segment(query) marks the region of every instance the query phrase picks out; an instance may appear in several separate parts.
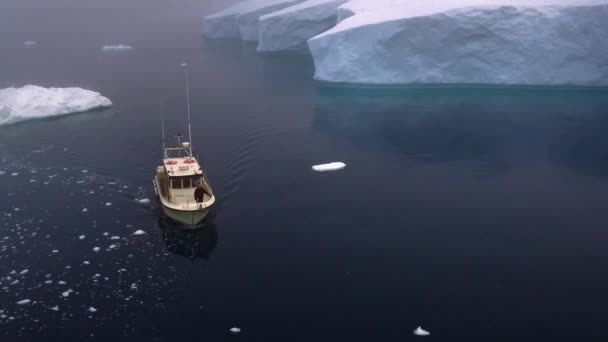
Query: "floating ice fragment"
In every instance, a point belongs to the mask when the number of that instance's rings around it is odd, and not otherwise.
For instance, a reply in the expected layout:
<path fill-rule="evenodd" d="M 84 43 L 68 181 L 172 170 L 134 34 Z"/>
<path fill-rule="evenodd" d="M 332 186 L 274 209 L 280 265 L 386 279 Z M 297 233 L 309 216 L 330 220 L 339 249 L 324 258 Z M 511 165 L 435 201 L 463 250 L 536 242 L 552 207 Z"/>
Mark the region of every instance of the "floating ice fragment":
<path fill-rule="evenodd" d="M 58 250 L 52 250 L 52 253 L 57 253 L 60 251 Z"/>
<path fill-rule="evenodd" d="M 53 282 L 53 280 L 47 280 L 43 283 L 48 284 L 52 284 Z"/>
<path fill-rule="evenodd" d="M 101 48 L 102 52 L 108 53 L 113 52 L 125 52 L 133 49 L 133 47 L 129 45 L 117 44 L 119 45 L 106 45 Z"/>
<path fill-rule="evenodd" d="M 144 235 L 145 233 L 146 232 L 142 230 L 138 230 L 134 232 L 133 235 Z"/>
<path fill-rule="evenodd" d="M 81 235 L 77 238 L 79 238 L 79 240 L 84 240 L 86 236 L 85 235 Z"/>
<path fill-rule="evenodd" d="M 64 281 L 58 281 L 59 286 L 60 285 L 63 285 L 68 284 Z"/>
<path fill-rule="evenodd" d="M 234 327 L 230 329 L 230 333 L 231 332 L 234 334 L 240 333 L 241 331 L 241 329 L 237 327 Z"/>
<path fill-rule="evenodd" d="M 84 213 L 88 211 L 88 209 L 87 208 L 83 208 L 82 211 Z"/>
<path fill-rule="evenodd" d="M 32 47 L 36 46 L 38 42 L 30 40 L 24 42 L 24 46 L 29 48 Z"/>
<path fill-rule="evenodd" d="M 144 198 L 137 201 L 137 202 L 141 204 L 149 204 L 151 202 L 150 199 L 146 198 Z"/>
<path fill-rule="evenodd" d="M 3 175 L 7 173 L 5 171 L 1 171 L 0 169 L 0 175 Z"/>
<path fill-rule="evenodd" d="M 115 244 L 112 244 L 107 248 L 110 249 L 116 248 L 116 245 Z"/>
<path fill-rule="evenodd" d="M 57 306 L 53 306 L 55 307 L 51 307 L 50 310 L 55 311 L 59 311 L 59 307 Z"/>
<path fill-rule="evenodd" d="M 98 312 L 97 311 L 97 309 L 91 306 L 91 307 L 88 308 L 88 311 L 92 313 Z"/>
<path fill-rule="evenodd" d="M 109 236 L 109 233 L 108 232 L 104 232 L 103 235 L 104 236 Z"/>
<path fill-rule="evenodd" d="M 18 305 L 23 305 L 31 303 L 31 300 L 29 299 L 24 299 L 17 302 Z"/>
<path fill-rule="evenodd" d="M 113 236 L 109 239 L 114 240 L 120 240 L 120 237 L 118 236 Z"/>
<path fill-rule="evenodd" d="M 99 252 L 100 251 L 100 247 L 94 247 L 93 250 L 95 252 Z"/>
<path fill-rule="evenodd" d="M 342 162 L 331 162 L 333 163 L 321 164 L 312 166 L 313 171 L 322 172 L 334 171 L 342 169 L 346 167 L 346 164 Z"/>
<path fill-rule="evenodd" d="M 110 202 L 105 203 L 106 206 L 110 206 L 113 204 Z"/>
<path fill-rule="evenodd" d="M 15 280 L 14 281 L 9 284 L 11 285 L 15 285 L 19 283 L 19 280 L 17 279 Z M 8 280 L 10 280 L 9 278 Z"/>
<path fill-rule="evenodd" d="M 84 262 L 83 260 L 83 264 L 88 265 L 90 264 L 90 262 L 85 260 Z"/>
<path fill-rule="evenodd" d="M 431 333 L 423 329 L 419 326 L 414 331 L 414 335 L 421 336 L 429 336 L 430 334 Z"/>
<path fill-rule="evenodd" d="M 62 291 L 62 296 L 64 297 L 68 297 L 73 290 L 69 289 L 67 290 L 63 292 Z"/>
<path fill-rule="evenodd" d="M 11 176 L 17 176 L 20 174 L 16 172 L 13 173 L 11 173 Z"/>
<path fill-rule="evenodd" d="M 22 275 L 26 274 L 30 271 L 27 269 L 22 270 L 19 274 Z"/>

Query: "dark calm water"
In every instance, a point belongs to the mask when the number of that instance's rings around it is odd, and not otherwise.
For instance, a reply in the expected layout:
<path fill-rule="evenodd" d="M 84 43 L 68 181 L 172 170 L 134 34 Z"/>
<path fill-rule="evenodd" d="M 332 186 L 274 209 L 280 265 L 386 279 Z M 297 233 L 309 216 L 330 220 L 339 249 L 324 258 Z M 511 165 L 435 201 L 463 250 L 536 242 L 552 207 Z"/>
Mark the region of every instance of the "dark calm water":
<path fill-rule="evenodd" d="M 608 224 L 608 90 L 574 90 L 450 88 L 364 90 L 322 86 L 312 81 L 313 63 L 306 57 L 256 55 L 254 48 L 235 42 L 206 42 L 199 36 L 201 16 L 221 7 L 220 1 L 131 2 L 58 1 L 0 2 L 0 88 L 32 83 L 44 86 L 79 86 L 99 91 L 114 101 L 113 109 L 49 120 L 35 121 L 0 128 L 0 310 L 0 341 L 405 341 L 421 339 L 411 333 L 419 324 L 432 333 L 428 341 L 604 341 L 608 336 Z M 160 103 L 167 103 L 167 132 L 186 132 L 182 61 L 190 62 L 192 85 L 193 139 L 220 201 L 214 218 L 197 233 L 181 231 L 161 220 L 156 203 L 139 204 L 139 198 L 154 199 L 150 176 L 160 157 Z M 311 172 L 311 164 L 342 160 L 349 165 L 341 172 L 323 174 Z M 102 44 L 129 43 L 136 48 L 129 53 L 109 55 L 99 52 Z M 25 40 L 38 40 L 36 49 L 24 49 Z M 235 325 L 243 330 L 238 336 L 228 332 Z M 31 299 L 31 304 L 17 305 L 21 299 Z M 140 228 L 146 235 L 131 235 Z"/>

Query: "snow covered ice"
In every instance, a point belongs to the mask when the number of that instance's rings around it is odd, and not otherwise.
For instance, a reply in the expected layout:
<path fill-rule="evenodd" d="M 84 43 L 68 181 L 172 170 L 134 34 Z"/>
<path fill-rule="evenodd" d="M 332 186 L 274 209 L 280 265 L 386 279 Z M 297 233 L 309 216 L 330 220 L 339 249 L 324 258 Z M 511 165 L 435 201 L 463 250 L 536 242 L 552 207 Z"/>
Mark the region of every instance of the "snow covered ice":
<path fill-rule="evenodd" d="M 25 42 L 24 41 L 24 46 L 28 48 L 30 48 L 36 46 L 38 43 L 35 41 L 30 40 Z"/>
<path fill-rule="evenodd" d="M 241 331 L 241 329 L 237 327 L 234 327 L 230 329 L 230 333 L 231 332 L 234 334 L 240 333 Z"/>
<path fill-rule="evenodd" d="M 133 235 L 143 235 L 146 233 L 142 230 L 138 230 L 134 232 Z"/>
<path fill-rule="evenodd" d="M 419 326 L 414 331 L 414 335 L 421 336 L 429 336 L 430 334 L 431 333 L 423 329 Z"/>
<path fill-rule="evenodd" d="M 603 38 L 608 26 L 608 0 L 508 0 L 382 1 L 376 6 L 374 1 L 354 0 L 341 8 L 351 8 L 352 15 L 333 28 L 307 41 L 315 63 L 315 78 L 321 81 L 362 84 L 463 84 L 572 85 L 608 85 L 608 40 Z"/>
<path fill-rule="evenodd" d="M 273 13 L 262 16 L 259 20 L 259 44 L 256 50 L 263 52 L 296 51 L 307 49 L 307 40 L 331 28 L 336 25 L 337 19 L 338 7 L 348 1 L 346 0 L 310 0 L 303 3 L 298 4 Z"/>
<path fill-rule="evenodd" d="M 119 52 L 124 52 L 129 51 L 133 49 L 133 47 L 129 45 L 117 44 L 119 45 L 108 45 L 102 46 L 101 50 L 106 53 Z"/>
<path fill-rule="evenodd" d="M 25 305 L 31 303 L 31 300 L 29 299 L 25 299 L 18 301 L 17 304 L 20 305 Z"/>
<path fill-rule="evenodd" d="M 45 88 L 32 85 L 28 85 L 21 88 L 10 88 L 0 89 L 0 126 L 33 119 L 70 114 L 89 111 L 95 109 L 109 107 L 112 105 L 111 101 L 96 92 L 79 88 Z"/>
<path fill-rule="evenodd" d="M 321 164 L 312 166 L 313 171 L 322 172 L 336 171 L 342 169 L 346 167 L 346 164 L 342 162 L 331 162 L 333 163 Z"/>
<path fill-rule="evenodd" d="M 144 199 L 140 199 L 136 201 L 140 204 L 149 204 L 151 202 L 150 199 L 146 198 L 142 198 Z"/>
<path fill-rule="evenodd" d="M 205 17 L 203 23 L 203 33 L 210 38 L 240 38 L 245 41 L 258 41 L 258 19 L 262 16 L 302 2 L 304 0 L 251 0 L 237 3 L 233 6 L 221 12 Z"/>
<path fill-rule="evenodd" d="M 608 86 L 608 40 L 603 35 L 608 29 L 608 0 L 341 0 L 310 0 L 306 1 L 268 0 L 252 0 L 239 3 L 229 9 L 204 18 L 204 34 L 211 38 L 240 38 L 246 41 L 259 40 L 258 52 L 305 50 L 305 40 L 315 63 L 315 79 L 326 82 L 358 84 L 480 84 L 561 86 L 565 85 Z"/>

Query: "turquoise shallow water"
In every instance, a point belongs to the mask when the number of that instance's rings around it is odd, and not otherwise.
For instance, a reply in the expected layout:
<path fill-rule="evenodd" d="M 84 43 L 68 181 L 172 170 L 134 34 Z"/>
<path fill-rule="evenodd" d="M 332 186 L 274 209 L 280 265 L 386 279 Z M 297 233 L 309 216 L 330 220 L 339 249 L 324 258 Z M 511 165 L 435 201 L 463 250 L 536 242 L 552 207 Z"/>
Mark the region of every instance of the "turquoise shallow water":
<path fill-rule="evenodd" d="M 606 334 L 606 232 L 608 98 L 605 90 L 453 87 L 371 89 L 331 87 L 312 81 L 313 63 L 305 56 L 258 56 L 252 48 L 236 42 L 206 42 L 198 36 L 199 13 L 155 5 L 133 22 L 127 13 L 80 10 L 104 24 L 87 26 L 86 34 L 66 33 L 59 20 L 48 29 L 36 50 L 26 50 L 20 45 L 34 34 L 4 33 L 13 46 L 0 56 L 3 67 L 0 85 L 77 85 L 100 91 L 114 101 L 113 109 L 49 120 L 36 121 L 0 128 L 0 188 L 0 284 L 1 336 L 8 341 L 85 340 L 165 341 L 282 340 L 415 340 L 412 332 L 419 324 L 431 332 L 431 339 L 485 341 L 602 339 Z M 193 139 L 219 199 L 214 219 L 196 233 L 182 232 L 160 219 L 156 203 L 140 204 L 135 200 L 153 197 L 150 178 L 160 156 L 159 105 L 164 101 L 168 110 L 167 131 L 185 133 L 183 85 L 179 65 L 185 59 L 192 69 Z M 99 45 L 124 39 L 136 48 L 126 55 L 101 55 Z M 337 173 L 313 173 L 312 164 L 343 160 L 349 166 Z M 236 337 L 228 330 L 236 325 L 243 331 Z M 31 299 L 30 305 L 17 305 L 21 299 Z M 140 228 L 147 233 L 141 236 L 131 234 Z"/>

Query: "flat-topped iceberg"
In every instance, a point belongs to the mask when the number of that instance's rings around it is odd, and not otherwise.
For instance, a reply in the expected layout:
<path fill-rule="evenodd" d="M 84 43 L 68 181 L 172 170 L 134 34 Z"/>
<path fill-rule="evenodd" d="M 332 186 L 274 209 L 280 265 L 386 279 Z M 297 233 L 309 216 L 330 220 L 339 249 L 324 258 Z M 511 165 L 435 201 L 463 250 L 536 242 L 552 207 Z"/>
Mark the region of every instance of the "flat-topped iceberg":
<path fill-rule="evenodd" d="M 19 88 L 12 88 L 0 89 L 0 126 L 28 120 L 56 116 L 89 111 L 94 109 L 110 107 L 112 104 L 110 100 L 96 92 L 79 88 L 46 88 L 30 85 Z"/>
<path fill-rule="evenodd" d="M 315 63 L 315 78 L 321 81 L 370 84 L 422 84 L 461 83 L 537 85 L 608 85 L 608 40 L 605 35 L 608 30 L 608 0 L 407 0 L 354 0 L 339 7 L 344 18 L 337 26 L 309 40 L 308 44 Z"/>
<path fill-rule="evenodd" d="M 337 22 L 338 7 L 348 1 L 346 0 L 310 0 L 261 17 L 259 19 L 259 44 L 257 50 L 263 52 L 296 51 L 307 49 L 307 40 L 335 26 Z"/>
<path fill-rule="evenodd" d="M 241 39 L 245 41 L 258 41 L 259 23 L 259 18 L 264 15 L 269 14 L 287 7 L 303 2 L 303 0 L 254 0 L 248 2 L 249 5 L 242 9 L 237 19 Z"/>
<path fill-rule="evenodd" d="M 249 0 L 240 2 L 220 12 L 207 16 L 203 20 L 203 33 L 206 37 L 215 39 L 230 38 L 239 38 L 245 41 L 258 41 L 259 22 L 258 19 L 262 16 L 299 3 L 305 0 Z"/>

